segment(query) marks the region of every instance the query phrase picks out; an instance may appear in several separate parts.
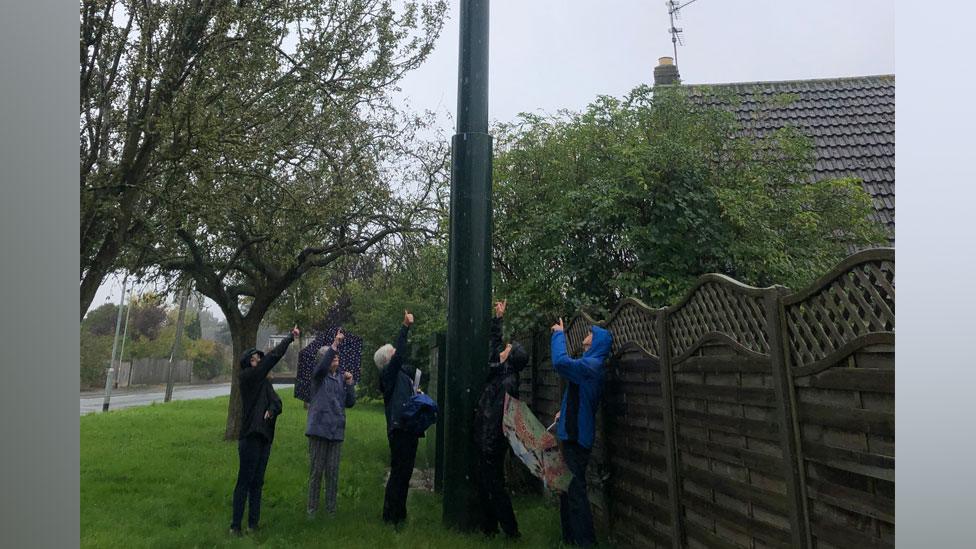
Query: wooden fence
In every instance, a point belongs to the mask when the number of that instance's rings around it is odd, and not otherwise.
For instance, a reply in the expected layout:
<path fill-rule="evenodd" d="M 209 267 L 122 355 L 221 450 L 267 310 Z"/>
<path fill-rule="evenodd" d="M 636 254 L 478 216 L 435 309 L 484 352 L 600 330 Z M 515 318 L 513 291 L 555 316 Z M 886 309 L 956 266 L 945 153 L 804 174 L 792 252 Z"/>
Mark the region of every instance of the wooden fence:
<path fill-rule="evenodd" d="M 878 249 L 854 254 L 804 291 L 793 293 L 784 287 L 754 288 L 720 275 L 705 275 L 682 301 L 668 308 L 652 309 L 633 299 L 624 300 L 606 320 L 598 323 L 584 314 L 575 316 L 567 329 L 570 354 L 578 354 L 590 323 L 606 327 L 615 337 L 598 421 L 598 433 L 587 476 L 595 512 L 616 542 L 627 546 L 744 548 L 765 547 L 894 547 L 894 250 Z M 531 338 L 532 369 L 522 380 L 522 396 L 545 422 L 558 410 L 562 387 L 550 364 L 548 334 Z"/>
<path fill-rule="evenodd" d="M 119 387 L 124 387 L 140 385 L 152 385 L 165 384 L 170 359 L 160 358 L 155 359 L 141 358 L 131 362 L 127 361 L 121 364 L 119 373 L 116 379 Z M 173 368 L 173 375 L 174 383 L 190 383 L 195 380 L 192 371 L 193 362 L 185 359 L 176 361 Z"/>

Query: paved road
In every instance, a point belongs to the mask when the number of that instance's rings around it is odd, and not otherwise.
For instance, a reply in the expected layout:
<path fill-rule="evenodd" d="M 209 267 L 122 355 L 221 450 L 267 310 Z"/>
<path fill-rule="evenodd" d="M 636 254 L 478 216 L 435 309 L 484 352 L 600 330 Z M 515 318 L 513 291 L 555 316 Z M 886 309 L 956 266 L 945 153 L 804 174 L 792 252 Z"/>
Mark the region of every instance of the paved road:
<path fill-rule="evenodd" d="M 165 388 L 135 391 L 129 390 L 114 390 L 110 400 L 110 411 L 125 408 L 148 405 L 153 402 L 163 403 L 165 395 Z M 199 385 L 187 385 L 174 387 L 172 400 L 182 400 L 205 399 L 229 395 L 231 386 L 230 382 L 225 384 Z M 104 393 L 85 393 L 80 396 L 80 414 L 83 415 L 94 412 L 100 412 L 104 401 Z M 275 384 L 278 391 L 286 387 L 291 387 L 291 384 Z"/>

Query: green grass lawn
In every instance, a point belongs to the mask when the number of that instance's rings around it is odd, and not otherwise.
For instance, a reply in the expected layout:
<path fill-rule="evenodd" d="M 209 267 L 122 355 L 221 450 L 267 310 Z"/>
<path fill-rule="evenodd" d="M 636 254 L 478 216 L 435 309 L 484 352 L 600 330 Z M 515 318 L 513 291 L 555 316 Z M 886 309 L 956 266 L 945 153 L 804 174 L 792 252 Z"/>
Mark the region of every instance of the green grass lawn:
<path fill-rule="evenodd" d="M 507 542 L 502 535 L 490 540 L 478 534 L 461 534 L 442 527 L 440 495 L 412 489 L 408 501 L 408 523 L 399 533 L 380 520 L 388 455 L 383 412 L 379 404 L 358 405 L 348 411 L 346 438 L 342 451 L 337 517 L 332 518 L 323 513 L 311 522 L 305 517 L 308 465 L 304 410 L 298 400 L 283 394 L 285 410 L 279 420 L 263 492 L 261 531 L 237 540 L 228 535 L 232 496 L 238 465 L 236 442 L 222 441 L 228 398 L 176 402 L 85 416 L 80 419 L 81 439 L 81 547 L 368 547 L 378 549 L 389 547 L 560 547 L 559 509 L 540 496 L 516 496 L 513 501 L 523 538 L 517 542 Z M 418 452 L 418 464 L 422 462 L 424 446 Z"/>

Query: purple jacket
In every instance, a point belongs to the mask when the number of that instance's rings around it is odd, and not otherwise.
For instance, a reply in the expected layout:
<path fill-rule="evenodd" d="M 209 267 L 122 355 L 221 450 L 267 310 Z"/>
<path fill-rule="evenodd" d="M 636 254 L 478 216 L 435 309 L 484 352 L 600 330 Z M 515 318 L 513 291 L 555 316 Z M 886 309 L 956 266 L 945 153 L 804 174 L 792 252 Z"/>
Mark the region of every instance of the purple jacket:
<path fill-rule="evenodd" d="M 321 361 L 316 366 L 312 374 L 312 395 L 308 412 L 306 435 L 319 437 L 327 440 L 340 441 L 344 439 L 345 419 L 345 408 L 352 407 L 355 403 L 356 398 L 354 385 L 347 385 L 338 371 L 334 374 L 329 374 L 329 366 L 336 354 L 330 345 Z"/>

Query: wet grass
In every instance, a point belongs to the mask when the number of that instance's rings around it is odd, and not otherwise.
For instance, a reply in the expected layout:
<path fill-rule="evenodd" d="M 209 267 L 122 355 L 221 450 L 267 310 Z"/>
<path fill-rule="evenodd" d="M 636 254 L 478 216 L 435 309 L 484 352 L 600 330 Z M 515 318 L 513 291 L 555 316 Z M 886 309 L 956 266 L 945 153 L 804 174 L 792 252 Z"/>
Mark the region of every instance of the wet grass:
<path fill-rule="evenodd" d="M 342 449 L 337 517 L 322 514 L 310 522 L 305 515 L 308 465 L 307 446 L 304 430 L 305 413 L 299 401 L 283 395 L 285 410 L 279 420 L 264 487 L 260 531 L 236 539 L 228 536 L 232 495 L 238 463 L 236 442 L 222 441 L 228 398 L 174 402 L 81 417 L 81 547 L 367 547 L 371 548 L 560 547 L 559 509 L 538 495 L 515 496 L 514 504 L 523 537 L 516 542 L 447 530 L 441 522 L 442 500 L 438 494 L 412 489 L 408 501 L 409 522 L 398 532 L 381 521 L 384 480 L 387 471 L 388 453 L 383 412 L 379 404 L 359 404 L 347 413 L 347 437 Z M 418 465 L 426 458 L 423 443 L 418 453 Z"/>

